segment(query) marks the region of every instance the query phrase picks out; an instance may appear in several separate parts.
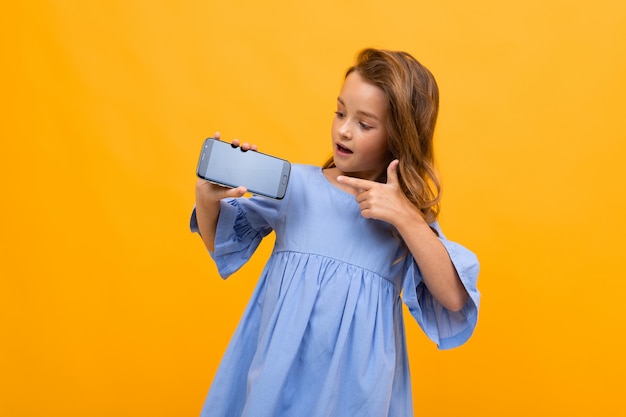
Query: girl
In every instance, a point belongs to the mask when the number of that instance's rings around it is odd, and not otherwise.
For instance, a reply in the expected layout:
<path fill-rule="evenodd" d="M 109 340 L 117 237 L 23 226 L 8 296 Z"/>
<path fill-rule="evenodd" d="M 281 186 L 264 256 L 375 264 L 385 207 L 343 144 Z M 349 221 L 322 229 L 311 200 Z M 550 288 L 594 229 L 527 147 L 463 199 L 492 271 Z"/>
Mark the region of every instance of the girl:
<path fill-rule="evenodd" d="M 433 165 L 433 134 L 438 111 L 438 89 L 432 74 L 408 53 L 369 49 L 358 54 L 355 65 L 347 71 L 337 102 L 337 109 L 332 125 L 332 156 L 323 168 L 294 164 L 287 193 L 283 201 L 258 197 L 244 198 L 245 187 L 226 189 L 200 179 L 196 186 L 196 207 L 192 215 L 191 228 L 200 234 L 224 279 L 236 271 L 249 259 L 263 237 L 275 230 L 276 244 L 214 379 L 202 416 L 281 416 L 350 417 L 413 416 L 410 380 L 402 312 L 402 300 L 429 338 L 443 350 L 460 345 L 470 337 L 476 324 L 479 296 L 476 285 L 479 264 L 472 252 L 442 236 L 437 220 L 440 189 Z M 241 148 L 257 150 L 245 142 Z"/>

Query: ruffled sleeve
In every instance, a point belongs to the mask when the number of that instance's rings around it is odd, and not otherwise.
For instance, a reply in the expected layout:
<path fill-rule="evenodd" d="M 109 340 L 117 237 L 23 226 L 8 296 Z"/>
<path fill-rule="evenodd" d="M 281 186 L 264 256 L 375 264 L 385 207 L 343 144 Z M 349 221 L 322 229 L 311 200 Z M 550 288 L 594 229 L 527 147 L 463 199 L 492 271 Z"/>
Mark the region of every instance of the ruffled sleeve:
<path fill-rule="evenodd" d="M 261 197 L 253 197 L 251 198 L 227 199 L 221 201 L 221 205 L 216 232 L 214 251 L 210 253 L 217 266 L 220 276 L 226 278 L 235 272 L 247 262 L 260 244 L 261 240 L 275 229 L 280 219 L 279 214 L 282 202 Z M 191 232 L 199 232 L 194 208 L 191 217 L 190 226 Z"/>
<path fill-rule="evenodd" d="M 477 322 L 480 294 L 477 288 L 477 281 L 479 269 L 479 262 L 473 253 L 459 244 L 446 239 L 435 222 L 433 226 L 439 233 L 440 239 L 446 249 L 463 285 L 468 292 L 469 297 L 464 307 L 458 312 L 449 311 L 445 308 L 434 298 L 425 285 L 416 262 L 411 258 L 403 288 L 403 300 L 412 315 L 429 338 L 436 343 L 439 349 L 450 349 L 461 345 L 469 339 L 473 332 Z"/>

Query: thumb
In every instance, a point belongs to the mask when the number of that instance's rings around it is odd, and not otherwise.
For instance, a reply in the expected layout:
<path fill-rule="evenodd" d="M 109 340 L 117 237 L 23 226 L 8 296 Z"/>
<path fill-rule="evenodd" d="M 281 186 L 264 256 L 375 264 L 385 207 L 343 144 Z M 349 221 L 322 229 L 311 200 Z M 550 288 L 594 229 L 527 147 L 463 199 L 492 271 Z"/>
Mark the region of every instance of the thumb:
<path fill-rule="evenodd" d="M 227 198 L 238 198 L 244 196 L 247 190 L 244 186 L 240 186 L 235 188 L 232 188 L 215 184 L 215 188 L 216 196 L 219 200 Z"/>
<path fill-rule="evenodd" d="M 387 169 L 387 184 L 394 184 L 392 185 L 398 184 L 398 180 L 397 169 L 399 165 L 399 160 L 395 159 L 389 165 Z"/>
<path fill-rule="evenodd" d="M 226 193 L 224 193 L 228 196 L 226 197 L 237 198 L 244 196 L 247 191 L 246 187 L 242 186 L 240 186 L 235 188 L 229 189 L 231 188 L 226 188 Z"/>

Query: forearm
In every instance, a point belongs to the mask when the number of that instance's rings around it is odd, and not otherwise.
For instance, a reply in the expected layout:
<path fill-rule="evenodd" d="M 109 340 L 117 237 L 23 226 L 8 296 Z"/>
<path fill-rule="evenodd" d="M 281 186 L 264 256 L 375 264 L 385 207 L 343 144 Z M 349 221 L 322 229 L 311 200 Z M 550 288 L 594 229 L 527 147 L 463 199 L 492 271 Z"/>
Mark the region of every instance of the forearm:
<path fill-rule="evenodd" d="M 203 181 L 198 181 L 196 188 L 196 219 L 198 226 L 198 230 L 204 244 L 209 251 L 213 252 L 217 223 L 220 211 L 220 200 L 211 199 L 206 196 L 203 189 L 206 185 Z"/>
<path fill-rule="evenodd" d="M 452 311 L 458 311 L 464 306 L 468 298 L 468 294 L 460 280 L 459 276 L 443 244 L 417 211 L 412 209 L 396 227 L 407 246 L 419 268 L 425 285 L 434 297 L 446 308 Z"/>
<path fill-rule="evenodd" d="M 204 244 L 209 251 L 214 252 L 214 244 L 217 224 L 217 220 L 219 216 L 220 209 L 219 206 L 219 200 L 216 204 L 218 208 L 196 204 L 196 216 L 199 234 Z"/>
<path fill-rule="evenodd" d="M 198 231 L 202 240 L 207 249 L 212 252 L 215 250 L 215 232 L 217 228 L 217 222 L 220 212 L 220 201 L 213 202 L 199 201 L 196 198 L 196 220 L 198 223 Z"/>
<path fill-rule="evenodd" d="M 246 188 L 242 186 L 235 188 L 222 187 L 199 178 L 196 183 L 195 193 L 196 195 L 196 218 L 199 232 L 205 245 L 209 251 L 213 252 L 218 219 L 220 212 L 220 201 L 225 198 L 236 198 L 241 197 L 246 193 Z"/>

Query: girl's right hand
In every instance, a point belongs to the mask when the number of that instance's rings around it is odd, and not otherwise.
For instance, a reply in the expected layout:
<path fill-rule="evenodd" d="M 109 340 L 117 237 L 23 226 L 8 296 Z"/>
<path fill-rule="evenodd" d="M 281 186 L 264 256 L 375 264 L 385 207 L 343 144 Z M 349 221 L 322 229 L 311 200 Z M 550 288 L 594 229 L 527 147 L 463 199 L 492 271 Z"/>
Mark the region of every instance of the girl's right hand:
<path fill-rule="evenodd" d="M 202 202 L 209 204 L 218 202 L 225 198 L 236 198 L 244 196 L 247 191 L 246 187 L 242 186 L 235 188 L 230 188 L 221 186 L 200 178 L 197 179 L 196 186 L 196 197 L 197 203 Z M 242 145 L 238 139 L 234 139 L 231 143 L 234 146 L 240 146 L 245 151 L 251 150 L 253 151 L 257 151 L 257 146 L 244 142 Z M 215 132 L 214 138 L 220 140 L 220 132 Z"/>

